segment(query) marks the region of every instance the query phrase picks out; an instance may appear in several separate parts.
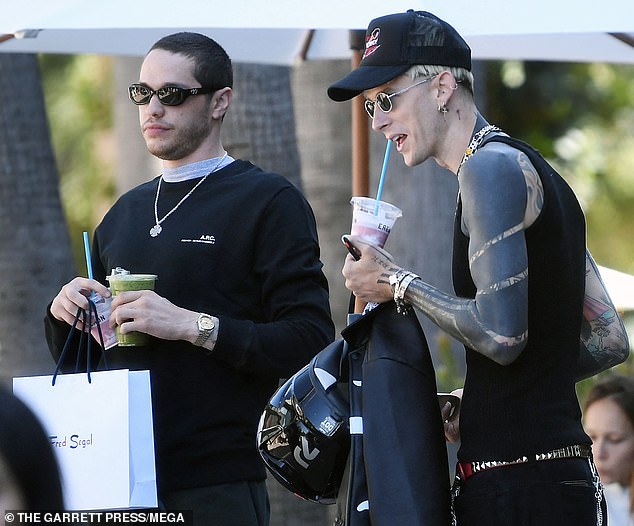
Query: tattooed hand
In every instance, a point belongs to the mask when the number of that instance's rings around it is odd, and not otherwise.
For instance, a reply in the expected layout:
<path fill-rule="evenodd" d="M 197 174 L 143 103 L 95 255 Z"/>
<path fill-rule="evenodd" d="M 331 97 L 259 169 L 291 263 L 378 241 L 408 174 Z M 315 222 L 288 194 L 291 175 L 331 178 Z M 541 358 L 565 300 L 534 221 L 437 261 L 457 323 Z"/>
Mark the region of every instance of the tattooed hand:
<path fill-rule="evenodd" d="M 365 302 L 383 303 L 392 299 L 393 295 L 389 281 L 389 276 L 397 272 L 400 268 L 395 264 L 391 255 L 382 249 L 365 241 L 360 236 L 345 236 L 359 249 L 361 256 L 357 262 L 351 255 L 347 255 L 342 271 L 345 281 L 345 286 L 354 293 L 356 297 Z"/>

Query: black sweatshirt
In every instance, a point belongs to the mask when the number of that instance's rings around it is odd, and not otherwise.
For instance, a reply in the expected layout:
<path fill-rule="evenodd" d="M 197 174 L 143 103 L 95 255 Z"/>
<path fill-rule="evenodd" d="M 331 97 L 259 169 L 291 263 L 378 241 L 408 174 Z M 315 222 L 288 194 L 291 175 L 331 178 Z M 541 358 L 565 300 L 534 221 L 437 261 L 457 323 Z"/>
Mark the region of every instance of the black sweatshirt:
<path fill-rule="evenodd" d="M 265 472 L 256 449 L 255 437 L 259 416 L 281 378 L 291 376 L 335 337 L 328 301 L 328 285 L 322 272 L 315 221 L 312 210 L 298 189 L 281 176 L 265 172 L 247 162 L 238 160 L 211 175 L 162 224 L 162 234 L 152 238 L 148 232 L 154 224 L 154 207 L 158 178 L 129 191 L 116 202 L 95 231 L 92 256 L 94 278 L 102 282 L 113 267 L 122 267 L 133 273 L 157 273 L 156 292 L 178 306 L 216 316 L 220 319 L 217 343 L 212 353 L 186 342 L 152 339 L 146 348 L 114 348 L 108 352 L 110 368 L 150 369 L 151 374 L 159 492 L 243 480 L 264 479 Z M 159 219 L 169 212 L 199 180 L 162 184 L 158 204 Z M 69 327 L 51 317 L 47 316 L 47 340 L 54 356 L 59 354 Z"/>

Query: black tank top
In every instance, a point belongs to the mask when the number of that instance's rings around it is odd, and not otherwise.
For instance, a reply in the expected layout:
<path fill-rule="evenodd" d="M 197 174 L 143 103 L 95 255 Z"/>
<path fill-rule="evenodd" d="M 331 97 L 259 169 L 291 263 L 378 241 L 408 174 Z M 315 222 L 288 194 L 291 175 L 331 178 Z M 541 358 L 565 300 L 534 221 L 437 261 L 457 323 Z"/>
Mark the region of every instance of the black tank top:
<path fill-rule="evenodd" d="M 581 413 L 575 390 L 575 367 L 579 352 L 583 301 L 585 290 L 585 218 L 573 191 L 556 171 L 530 145 L 506 136 L 496 135 L 483 142 L 495 141 L 505 143 L 525 153 L 539 174 L 544 190 L 544 206 L 536 222 L 525 231 L 529 265 L 528 343 L 522 354 L 510 365 L 502 366 L 471 349 L 466 349 L 467 370 L 460 418 L 461 446 L 457 457 L 462 461 L 499 460 L 512 461 L 524 455 L 546 452 L 566 445 L 591 443 L 581 425 Z M 468 268 L 468 239 L 461 231 L 462 202 L 458 201 L 454 229 L 453 278 L 457 296 L 474 298 L 476 290 Z"/>

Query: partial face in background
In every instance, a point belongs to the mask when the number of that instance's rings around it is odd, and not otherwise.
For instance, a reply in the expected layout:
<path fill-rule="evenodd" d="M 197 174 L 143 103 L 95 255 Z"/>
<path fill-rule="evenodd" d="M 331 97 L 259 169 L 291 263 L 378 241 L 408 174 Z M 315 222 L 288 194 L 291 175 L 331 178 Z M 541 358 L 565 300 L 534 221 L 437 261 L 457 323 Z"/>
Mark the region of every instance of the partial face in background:
<path fill-rule="evenodd" d="M 628 417 L 618 404 L 609 398 L 603 398 L 592 403 L 586 410 L 584 418 L 584 426 L 587 433 L 593 440 L 593 456 L 603 484 L 617 482 L 627 487 L 630 483 L 634 461 L 634 429 Z"/>

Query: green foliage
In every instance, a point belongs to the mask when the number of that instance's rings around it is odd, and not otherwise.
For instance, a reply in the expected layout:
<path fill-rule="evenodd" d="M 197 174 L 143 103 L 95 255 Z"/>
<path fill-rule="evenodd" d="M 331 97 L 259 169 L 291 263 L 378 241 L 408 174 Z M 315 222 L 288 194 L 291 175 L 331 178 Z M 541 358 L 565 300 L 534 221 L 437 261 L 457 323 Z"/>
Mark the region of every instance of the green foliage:
<path fill-rule="evenodd" d="M 463 366 L 459 365 L 452 347 L 449 337 L 441 332 L 438 332 L 436 339 L 434 348 L 437 354 L 437 363 L 435 363 L 435 367 L 437 386 L 439 392 L 450 392 L 463 386 L 464 382 Z M 463 354 L 462 346 L 459 346 L 461 355 Z"/>
<path fill-rule="evenodd" d="M 41 55 L 40 60 L 47 111 L 60 179 L 60 190 L 76 261 L 79 269 L 86 268 L 83 250 L 82 230 L 92 231 L 106 208 L 112 201 L 115 191 L 111 150 L 112 138 L 112 68 L 110 59 L 94 55 L 69 56 L 65 55 Z"/>
<path fill-rule="evenodd" d="M 509 133 L 525 140 L 537 147 L 563 175 L 576 192 L 586 213 L 589 248 L 599 263 L 629 273 L 634 273 L 634 222 L 630 211 L 634 209 L 634 79 L 634 67 L 603 64 L 569 64 L 549 63 L 489 62 L 484 65 L 486 98 L 488 102 L 485 112 L 490 121 L 500 126 Z"/>

